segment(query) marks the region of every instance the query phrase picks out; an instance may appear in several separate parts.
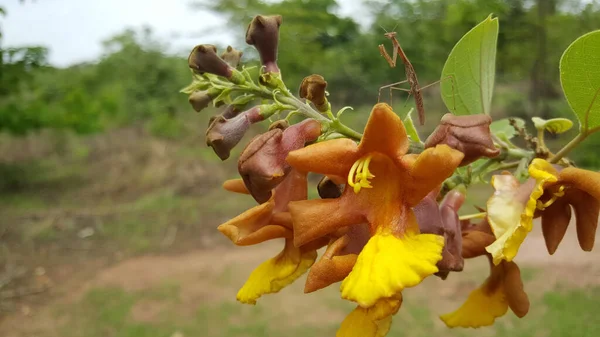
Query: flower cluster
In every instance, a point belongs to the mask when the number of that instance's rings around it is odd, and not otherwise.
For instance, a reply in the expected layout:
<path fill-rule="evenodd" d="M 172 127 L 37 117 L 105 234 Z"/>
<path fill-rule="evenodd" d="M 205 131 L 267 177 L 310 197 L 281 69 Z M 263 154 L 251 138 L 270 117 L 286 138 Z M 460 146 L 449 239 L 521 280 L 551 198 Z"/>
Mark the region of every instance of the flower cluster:
<path fill-rule="evenodd" d="M 372 108 L 363 133 L 352 130 L 339 120 L 345 108 L 334 114 L 327 98 L 327 81 L 318 74 L 309 75 L 301 82 L 297 98 L 285 85 L 277 63 L 279 32 L 282 16 L 256 16 L 246 31 L 246 42 L 258 49 L 261 65 L 255 82 L 249 68 L 239 69 L 242 52 L 230 47 L 219 57 L 213 45 L 198 45 L 192 51 L 187 61 L 195 79 L 185 90 L 195 111 L 202 111 L 211 104 L 222 109 L 220 114 L 211 118 L 206 134 L 206 142 L 222 160 L 226 160 L 253 124 L 270 121 L 269 129 L 249 140 L 238 159 L 240 179 L 228 180 L 223 185 L 226 190 L 251 196 L 257 205 L 219 226 L 218 230 L 238 246 L 255 245 L 268 240 L 283 239 L 283 250 L 255 268 L 237 294 L 238 302 L 255 304 L 261 296 L 279 291 L 306 273 L 305 293 L 311 293 L 340 281 L 341 297 L 358 305 L 341 324 L 337 336 L 385 336 L 390 329 L 392 317 L 402 306 L 404 289 L 416 286 L 433 274 L 442 280 L 463 270 L 465 259 L 484 256 L 490 261 L 490 274 L 480 287 L 474 290 L 456 311 L 440 316 L 448 327 L 479 327 L 491 324 L 510 309 L 520 318 L 529 311 L 529 301 L 514 259 L 535 218 L 540 217 L 545 240 L 550 254 L 556 250 L 570 222 L 572 208 L 575 212 L 578 239 L 583 250 L 592 250 L 600 208 L 600 173 L 556 165 L 561 158 L 541 158 L 539 154 L 552 155 L 550 151 L 529 151 L 517 148 L 506 136 L 502 140 L 491 132 L 492 118 L 486 114 L 462 115 L 446 114 L 424 143 L 408 132 L 416 132 L 409 116 L 407 125 L 386 103 L 378 103 Z M 480 214 L 458 217 L 469 184 L 492 173 L 491 183 L 495 191 Z M 321 175 L 321 181 L 314 187 L 307 177 L 309 173 Z M 308 188 L 316 188 L 320 198 L 308 200 Z M 515 174 L 497 170 L 517 167 Z M 299 115 L 304 118 L 296 123 L 292 117 Z M 470 223 L 474 218 L 482 218 L 478 224 Z M 518 181 L 521 176 L 528 177 L 522 184 Z"/>

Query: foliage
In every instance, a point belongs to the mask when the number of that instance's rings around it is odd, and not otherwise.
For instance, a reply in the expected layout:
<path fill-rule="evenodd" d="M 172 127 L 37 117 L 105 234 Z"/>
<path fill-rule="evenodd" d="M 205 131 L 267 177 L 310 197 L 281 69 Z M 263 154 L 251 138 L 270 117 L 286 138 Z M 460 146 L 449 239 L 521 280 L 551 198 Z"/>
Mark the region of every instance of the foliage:
<path fill-rule="evenodd" d="M 442 97 L 447 108 L 455 114 L 459 115 L 484 113 L 490 114 L 494 84 L 496 53 L 496 41 L 498 33 L 498 18 L 488 18 L 468 32 L 455 46 L 450 53 L 442 71 Z M 453 82 L 462 84 L 454 87 Z"/>

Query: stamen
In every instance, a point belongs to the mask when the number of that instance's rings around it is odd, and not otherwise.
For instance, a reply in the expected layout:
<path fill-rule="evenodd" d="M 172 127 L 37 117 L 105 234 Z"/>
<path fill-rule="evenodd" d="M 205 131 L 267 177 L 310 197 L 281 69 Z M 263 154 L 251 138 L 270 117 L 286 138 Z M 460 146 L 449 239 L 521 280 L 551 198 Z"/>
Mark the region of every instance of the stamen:
<path fill-rule="evenodd" d="M 538 199 L 537 204 L 536 206 L 539 210 L 543 210 L 550 206 L 560 197 L 564 196 L 564 185 L 561 185 L 558 191 L 553 193 L 553 195 L 551 199 L 544 203 L 543 203 L 539 200 Z"/>
<path fill-rule="evenodd" d="M 368 156 L 361 158 L 354 163 L 348 175 L 348 185 L 353 187 L 355 193 L 359 193 L 362 188 L 372 188 L 372 186 L 368 180 L 376 177 L 370 173 L 368 167 L 370 163 L 372 156 L 368 154 Z"/>

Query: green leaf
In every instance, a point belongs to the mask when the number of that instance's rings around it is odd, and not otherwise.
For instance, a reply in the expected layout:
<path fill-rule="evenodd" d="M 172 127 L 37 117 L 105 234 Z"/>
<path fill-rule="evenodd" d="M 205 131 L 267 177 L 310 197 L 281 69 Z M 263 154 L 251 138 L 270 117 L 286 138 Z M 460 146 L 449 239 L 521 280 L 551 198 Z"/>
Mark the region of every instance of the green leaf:
<path fill-rule="evenodd" d="M 414 110 L 412 107 L 408 112 L 406 116 L 403 121 L 406 130 L 408 135 L 412 141 L 422 143 L 422 142 L 415 127 L 414 123 L 412 119 L 412 113 Z"/>
<path fill-rule="evenodd" d="M 600 30 L 583 35 L 575 40 L 565 51 L 560 60 L 560 78 L 562 87 L 566 98 L 571 108 L 579 120 L 581 133 L 600 126 Z"/>
<path fill-rule="evenodd" d="M 450 53 L 442 71 L 441 94 L 446 107 L 456 115 L 464 115 L 484 113 L 490 114 L 495 75 L 496 48 L 498 33 L 498 20 L 490 15 L 482 22 L 466 33 L 454 47 Z"/>
<path fill-rule="evenodd" d="M 556 118 L 547 120 L 537 117 L 532 117 L 532 120 L 536 129 L 541 130 L 546 130 L 554 134 L 558 134 L 563 133 L 567 131 L 572 128 L 573 124 L 571 120 L 564 118 Z"/>
<path fill-rule="evenodd" d="M 490 126 L 490 131 L 495 135 L 503 139 L 510 139 L 518 134 L 514 127 L 510 123 L 509 118 L 497 120 L 492 122 Z M 511 118 L 515 120 L 518 127 L 524 127 L 525 123 L 524 119 L 516 118 Z"/>

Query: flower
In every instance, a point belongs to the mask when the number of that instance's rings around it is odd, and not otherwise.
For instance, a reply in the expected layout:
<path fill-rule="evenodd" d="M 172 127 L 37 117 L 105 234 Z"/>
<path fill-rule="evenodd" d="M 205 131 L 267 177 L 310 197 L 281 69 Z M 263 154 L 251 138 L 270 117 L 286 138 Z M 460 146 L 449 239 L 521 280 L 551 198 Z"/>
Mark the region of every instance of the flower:
<path fill-rule="evenodd" d="M 492 325 L 496 318 L 505 315 L 509 307 L 520 319 L 527 314 L 530 305 L 528 297 L 524 291 L 519 269 L 515 262 L 502 261 L 499 265 L 494 265 L 490 256 L 483 248 L 495 239 L 485 219 L 480 225 L 463 227 L 463 258 L 471 258 L 486 255 L 490 261 L 490 275 L 480 287 L 470 293 L 467 299 L 460 308 L 453 312 L 440 317 L 448 327 L 478 327 Z"/>
<path fill-rule="evenodd" d="M 526 184 L 519 186 L 515 178 L 510 175 L 494 176 L 491 181 L 497 191 L 488 201 L 488 218 L 497 240 L 485 249 L 493 255 L 495 265 L 501 260 L 511 261 L 516 255 L 527 234 L 532 230 L 532 218 L 542 216 L 542 229 L 547 247 L 550 254 L 555 252 L 565 233 L 571 218 L 571 206 L 575 211 L 577 232 L 580 245 L 583 250 L 590 251 L 593 247 L 600 209 L 600 173 L 572 167 L 563 168 L 555 166 L 542 159 L 535 158 L 529 166 L 529 173 L 531 177 Z"/>
<path fill-rule="evenodd" d="M 266 16 L 256 15 L 249 25 L 246 32 L 246 43 L 255 47 L 260 55 L 261 63 L 265 68 L 266 72 L 279 73 L 280 71 L 277 65 L 277 58 L 279 35 L 279 28 L 282 23 L 282 16 L 278 15 L 270 16 Z"/>
<path fill-rule="evenodd" d="M 239 65 L 243 52 L 239 50 L 237 50 L 230 46 L 228 46 L 226 50 L 226 51 L 221 54 L 221 57 L 230 67 L 235 68 Z"/>
<path fill-rule="evenodd" d="M 342 297 L 356 302 L 364 308 L 372 306 L 380 299 L 395 296 L 404 288 L 417 285 L 424 278 L 438 271 L 436 264 L 441 258 L 443 238 L 433 234 L 421 234 L 412 208 L 432 190 L 450 176 L 463 158 L 463 154 L 445 145 L 427 149 L 419 155 L 406 154 L 409 143 L 405 129 L 400 119 L 386 103 L 374 105 L 360 145 L 348 139 L 338 139 L 317 143 L 289 153 L 287 162 L 296 169 L 305 172 L 314 172 L 330 176 L 348 177 L 348 182 L 340 198 L 290 202 L 289 207 L 293 219 L 294 243 L 298 247 L 352 225 L 368 224 L 371 237 L 357 258 L 356 264 L 341 285 Z"/>
<path fill-rule="evenodd" d="M 547 165 L 540 159 L 535 159 L 536 163 L 543 163 L 537 165 L 556 178 L 555 182 L 545 183 L 544 188 L 544 193 L 539 199 L 537 212 L 541 217 L 542 230 L 549 253 L 553 254 L 563 238 L 571 219 L 571 206 L 574 211 L 576 220 L 577 237 L 582 250 L 589 251 L 593 249 L 600 210 L 600 173 L 572 167 L 563 168 L 556 165 Z"/>
<path fill-rule="evenodd" d="M 491 158 L 499 155 L 500 150 L 494 146 L 489 127 L 492 121 L 490 116 L 483 114 L 456 116 L 450 113 L 446 113 L 442 118 L 438 126 L 425 142 L 425 148 L 433 147 L 439 144 L 445 144 L 464 153 L 464 158 L 460 165 L 461 166 L 467 165 L 483 156 Z"/>
<path fill-rule="evenodd" d="M 206 132 L 206 142 L 208 146 L 212 147 L 215 152 L 223 161 L 230 157 L 230 151 L 237 145 L 251 125 L 252 124 L 263 120 L 263 117 L 260 113 L 260 106 L 256 106 L 229 119 L 223 115 L 215 116 Z"/>
<path fill-rule="evenodd" d="M 313 103 L 318 110 L 322 112 L 326 112 L 329 108 L 329 105 L 326 98 L 326 91 L 327 83 L 321 75 L 316 74 L 312 74 L 304 78 L 301 83 L 299 93 L 300 98 L 305 98 L 309 101 Z"/>
<path fill-rule="evenodd" d="M 238 170 L 246 186 L 257 202 L 262 203 L 268 200 L 271 196 L 271 190 L 274 188 L 284 179 L 292 168 L 286 163 L 285 159 L 290 151 L 304 147 L 306 143 L 311 142 L 317 139 L 321 133 L 321 126 L 319 122 L 313 119 L 308 119 L 284 129 L 274 128 L 267 132 L 257 136 L 252 139 L 243 151 L 239 159 L 238 166 Z"/>
<path fill-rule="evenodd" d="M 413 210 L 415 213 L 420 229 L 421 233 L 425 233 L 441 235 L 445 238 L 445 243 L 442 252 L 442 258 L 437 264 L 439 272 L 435 274 L 443 279 L 447 277 L 450 271 L 462 271 L 464 262 L 461 254 L 462 246 L 461 228 L 459 218 L 457 212 L 464 202 L 465 196 L 461 190 L 457 188 L 447 193 L 438 207 L 436 199 L 440 189 L 438 188 L 428 194 Z"/>
<path fill-rule="evenodd" d="M 243 303 L 255 304 L 257 299 L 263 295 L 277 292 L 293 282 L 310 268 L 317 256 L 316 250 L 325 244 L 322 240 L 309 245 L 305 245 L 297 248 L 293 244 L 293 236 L 291 219 L 288 212 L 287 205 L 289 201 L 305 199 L 307 195 L 306 180 L 306 175 L 292 170 L 280 185 L 276 187 L 271 198 L 267 202 L 254 207 L 234 218 L 220 225 L 217 229 L 226 236 L 235 244 L 240 246 L 253 245 L 269 240 L 280 238 L 285 238 L 285 244 L 283 250 L 276 256 L 264 262 L 251 273 L 248 279 L 237 294 L 237 300 Z M 225 181 L 224 188 L 230 191 L 240 193 L 249 193 L 241 179 Z"/>
<path fill-rule="evenodd" d="M 493 175 L 491 182 L 496 191 L 489 199 L 487 203 L 487 218 L 497 240 L 485 249 L 492 255 L 494 264 L 499 264 L 501 260 L 512 261 L 516 255 L 527 234 L 531 231 L 538 200 L 543 194 L 543 187 L 545 183 L 556 178 L 538 167 L 537 162 L 533 161 L 529 168 L 530 178 L 522 186 L 512 174 Z"/>

